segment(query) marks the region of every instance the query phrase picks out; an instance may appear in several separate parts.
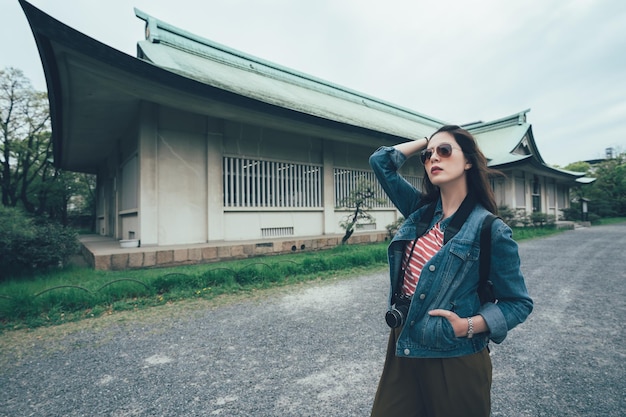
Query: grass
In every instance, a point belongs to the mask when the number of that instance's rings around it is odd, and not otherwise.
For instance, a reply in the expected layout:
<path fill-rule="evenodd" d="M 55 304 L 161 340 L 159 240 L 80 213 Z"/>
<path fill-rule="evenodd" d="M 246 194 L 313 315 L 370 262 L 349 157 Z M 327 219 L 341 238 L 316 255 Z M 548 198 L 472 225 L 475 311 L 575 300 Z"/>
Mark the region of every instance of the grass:
<path fill-rule="evenodd" d="M 560 233 L 568 229 L 557 229 L 553 227 L 539 228 L 541 227 L 521 227 L 519 228 L 513 228 L 513 238 L 518 242 L 525 240 L 536 238 L 544 237 Z"/>
<path fill-rule="evenodd" d="M 599 220 L 599 224 L 602 225 L 606 225 L 622 223 L 626 222 L 626 218 L 622 217 L 615 217 L 611 218 L 602 218 Z"/>
<path fill-rule="evenodd" d="M 340 275 L 357 273 L 383 267 L 386 263 L 385 243 L 369 245 L 346 245 L 323 251 L 265 257 L 243 260 L 168 268 L 116 271 L 98 271 L 88 268 L 75 267 L 42 274 L 35 277 L 15 279 L 0 283 L 0 332 L 10 330 L 41 327 L 107 315 L 120 311 L 137 310 L 192 299 L 214 299 L 223 295 L 251 293 L 256 290 L 288 285 L 300 282 L 326 279 Z"/>
<path fill-rule="evenodd" d="M 33 277 L 9 280 L 0 283 L 0 332 L 48 326 L 111 314 L 115 312 L 139 310 L 186 300 L 203 299 L 211 300 L 227 294 L 248 294 L 258 290 L 279 287 L 307 281 L 320 280 L 386 268 L 386 243 L 369 245 L 346 245 L 323 251 L 273 256 L 208 264 L 180 266 L 173 268 L 148 269 L 119 271 L 97 271 L 90 268 L 75 267 L 50 272 Z M 513 234 L 516 241 L 547 236 L 564 231 L 551 228 L 515 228 Z M 626 221 L 622 219 L 603 219 L 602 224 L 611 224 Z"/>

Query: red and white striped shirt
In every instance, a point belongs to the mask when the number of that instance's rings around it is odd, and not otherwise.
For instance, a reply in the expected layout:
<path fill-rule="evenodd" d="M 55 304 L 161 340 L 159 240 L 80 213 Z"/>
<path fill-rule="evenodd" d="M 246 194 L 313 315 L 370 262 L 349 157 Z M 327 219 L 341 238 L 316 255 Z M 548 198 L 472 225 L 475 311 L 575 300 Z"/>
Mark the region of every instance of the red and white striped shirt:
<path fill-rule="evenodd" d="M 443 245 L 444 235 L 438 223 L 427 233 L 418 239 L 414 247 L 413 241 L 408 242 L 405 248 L 402 264 L 402 267 L 405 272 L 402 290 L 402 294 L 410 296 L 414 294 L 421 272 L 424 266 L 439 250 Z"/>

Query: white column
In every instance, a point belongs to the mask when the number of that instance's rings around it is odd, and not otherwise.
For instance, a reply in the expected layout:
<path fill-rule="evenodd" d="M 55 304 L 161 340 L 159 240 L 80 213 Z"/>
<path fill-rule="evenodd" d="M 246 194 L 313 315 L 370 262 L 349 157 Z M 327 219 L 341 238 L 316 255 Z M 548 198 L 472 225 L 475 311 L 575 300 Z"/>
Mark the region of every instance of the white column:
<path fill-rule="evenodd" d="M 138 208 L 139 226 L 139 234 L 137 238 L 141 239 L 141 246 L 154 246 L 158 245 L 158 181 L 157 173 L 158 161 L 157 135 L 158 115 L 158 107 L 155 103 L 142 102 L 140 106 L 138 125 L 138 132 L 139 190 Z"/>
<path fill-rule="evenodd" d="M 337 229 L 334 202 L 334 169 L 333 144 L 330 140 L 323 140 L 323 169 L 322 192 L 324 215 L 324 221 L 323 234 L 335 234 Z"/>
<path fill-rule="evenodd" d="M 206 136 L 207 146 L 207 230 L 208 241 L 223 240 L 225 235 L 224 226 L 223 185 L 223 127 L 221 121 L 207 116 L 207 132 Z"/>

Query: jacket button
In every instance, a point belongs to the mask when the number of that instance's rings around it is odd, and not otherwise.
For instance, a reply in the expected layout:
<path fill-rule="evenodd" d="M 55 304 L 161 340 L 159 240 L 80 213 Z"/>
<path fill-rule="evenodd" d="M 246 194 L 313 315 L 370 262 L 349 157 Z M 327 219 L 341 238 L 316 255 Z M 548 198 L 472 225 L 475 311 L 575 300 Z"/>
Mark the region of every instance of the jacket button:
<path fill-rule="evenodd" d="M 429 271 L 434 272 L 436 270 L 436 266 L 434 265 L 430 265 L 429 267 Z"/>
<path fill-rule="evenodd" d="M 409 355 L 410 354 L 410 350 L 407 348 L 408 349 L 404 349 L 404 353 L 405 355 Z"/>
<path fill-rule="evenodd" d="M 419 295 L 420 300 L 424 300 L 426 297 L 427 296 L 423 293 Z"/>

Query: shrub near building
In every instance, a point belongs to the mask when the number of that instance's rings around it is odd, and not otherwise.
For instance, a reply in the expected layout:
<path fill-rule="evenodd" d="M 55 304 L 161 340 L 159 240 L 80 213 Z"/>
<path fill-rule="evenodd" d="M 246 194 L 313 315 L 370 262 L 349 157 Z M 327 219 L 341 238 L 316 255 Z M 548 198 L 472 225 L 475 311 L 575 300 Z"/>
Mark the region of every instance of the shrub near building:
<path fill-rule="evenodd" d="M 15 277 L 23 276 L 33 272 L 66 265 L 69 257 L 77 251 L 76 233 L 71 229 L 67 228 L 43 218 L 30 217 L 18 208 L 0 206 L 0 280 Z"/>

